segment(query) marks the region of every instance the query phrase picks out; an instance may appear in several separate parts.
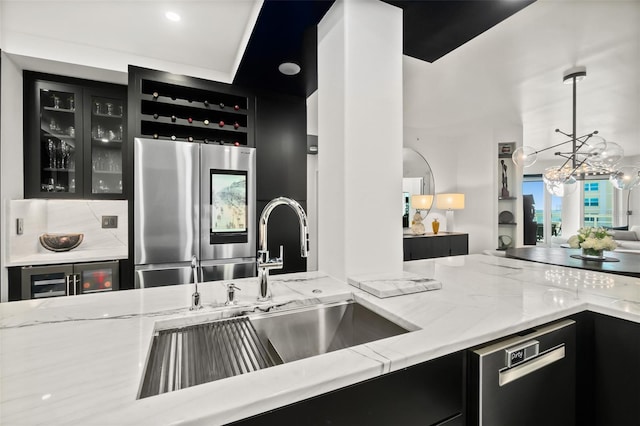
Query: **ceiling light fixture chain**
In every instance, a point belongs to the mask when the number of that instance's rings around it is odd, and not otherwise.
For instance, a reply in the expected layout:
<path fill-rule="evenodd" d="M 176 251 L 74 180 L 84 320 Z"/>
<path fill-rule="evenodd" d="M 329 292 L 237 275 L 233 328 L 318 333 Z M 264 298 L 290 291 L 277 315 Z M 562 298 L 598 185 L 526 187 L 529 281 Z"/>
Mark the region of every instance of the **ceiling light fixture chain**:
<path fill-rule="evenodd" d="M 559 133 L 571 139 L 537 150 L 532 147 L 523 145 L 515 150 L 512 155 L 513 162 L 519 167 L 529 167 L 536 162 L 539 153 L 571 143 L 572 148 L 570 152 L 557 151 L 553 154 L 566 160 L 558 167 L 549 167 L 544 170 L 543 177 L 547 191 L 556 196 L 564 196 L 576 190 L 578 180 L 583 180 L 587 176 L 608 175 L 614 187 L 618 189 L 632 189 L 640 185 L 640 166 L 632 166 L 618 167 L 625 154 L 621 146 L 613 142 L 609 142 L 599 136 L 597 130 L 577 138 L 577 83 L 586 77 L 586 67 L 580 66 L 566 71 L 563 77 L 564 84 L 572 84 L 572 133 L 567 133 L 559 129 L 555 129 L 555 133 Z"/>

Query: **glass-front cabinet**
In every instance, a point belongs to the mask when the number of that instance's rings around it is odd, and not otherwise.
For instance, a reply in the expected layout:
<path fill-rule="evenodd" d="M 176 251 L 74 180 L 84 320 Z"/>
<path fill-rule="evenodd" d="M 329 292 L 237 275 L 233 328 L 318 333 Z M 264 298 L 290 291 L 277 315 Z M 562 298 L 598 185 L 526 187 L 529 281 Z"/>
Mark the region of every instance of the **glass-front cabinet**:
<path fill-rule="evenodd" d="M 122 86 L 36 73 L 25 71 L 24 157 L 25 175 L 25 198 L 125 198 L 123 190 L 123 155 L 125 151 L 126 131 L 126 88 Z"/>
<path fill-rule="evenodd" d="M 123 190 L 122 179 L 122 155 L 123 140 L 125 132 L 124 126 L 125 108 L 124 100 L 112 97 L 98 96 L 92 94 L 88 96 L 91 107 L 90 122 L 90 153 L 91 177 L 91 196 L 98 194 L 122 194 Z"/>

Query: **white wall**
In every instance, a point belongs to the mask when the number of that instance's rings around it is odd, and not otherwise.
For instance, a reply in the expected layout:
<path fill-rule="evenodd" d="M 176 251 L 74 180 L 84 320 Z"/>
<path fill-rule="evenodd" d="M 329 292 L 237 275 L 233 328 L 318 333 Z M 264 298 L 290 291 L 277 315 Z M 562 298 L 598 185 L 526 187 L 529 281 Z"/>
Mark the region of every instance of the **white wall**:
<path fill-rule="evenodd" d="M 0 203 L 1 210 L 0 218 L 0 301 L 8 301 L 8 280 L 7 271 L 4 266 L 8 255 L 7 251 L 8 247 L 9 231 L 11 225 L 8 220 L 9 200 L 23 198 L 23 128 L 22 71 L 16 63 L 7 55 L 3 51 L 2 55 L 0 113 Z"/>
<path fill-rule="evenodd" d="M 507 141 L 521 141 L 522 129 L 517 123 L 509 125 L 503 114 L 498 116 L 462 123 L 455 126 L 445 126 L 434 128 L 404 128 L 404 145 L 413 148 L 422 154 L 429 163 L 433 171 L 436 193 L 460 192 L 465 194 L 465 210 L 455 210 L 455 231 L 469 233 L 469 253 L 480 253 L 485 250 L 497 248 L 498 233 L 497 224 L 498 206 L 497 195 L 499 186 L 497 170 L 497 143 Z M 435 217 L 442 222 L 441 229 L 446 226 L 445 212 L 434 208 L 430 212 L 425 222 L 430 223 Z M 521 195 L 518 187 L 521 183 L 515 182 L 509 186 L 516 185 L 518 195 Z M 522 215 L 521 203 L 518 203 L 519 215 Z"/>

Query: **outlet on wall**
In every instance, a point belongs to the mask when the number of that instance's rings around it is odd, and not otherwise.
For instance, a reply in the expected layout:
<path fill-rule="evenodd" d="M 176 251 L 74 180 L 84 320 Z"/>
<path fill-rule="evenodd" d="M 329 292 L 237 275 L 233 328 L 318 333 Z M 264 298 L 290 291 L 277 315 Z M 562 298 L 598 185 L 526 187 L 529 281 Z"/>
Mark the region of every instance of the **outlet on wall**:
<path fill-rule="evenodd" d="M 118 216 L 102 216 L 102 228 L 117 228 Z"/>

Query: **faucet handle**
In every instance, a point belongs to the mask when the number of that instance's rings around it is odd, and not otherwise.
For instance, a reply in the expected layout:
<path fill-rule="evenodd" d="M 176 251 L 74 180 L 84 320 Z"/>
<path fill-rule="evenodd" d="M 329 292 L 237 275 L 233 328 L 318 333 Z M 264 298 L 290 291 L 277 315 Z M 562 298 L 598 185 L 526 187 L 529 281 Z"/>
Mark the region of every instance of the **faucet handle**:
<path fill-rule="evenodd" d="M 227 299 L 225 303 L 225 305 L 229 305 L 234 304 L 236 303 L 235 298 L 235 290 L 241 291 L 241 289 L 237 287 L 234 283 L 230 283 L 226 285 L 227 293 Z"/>

